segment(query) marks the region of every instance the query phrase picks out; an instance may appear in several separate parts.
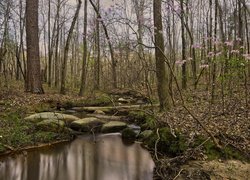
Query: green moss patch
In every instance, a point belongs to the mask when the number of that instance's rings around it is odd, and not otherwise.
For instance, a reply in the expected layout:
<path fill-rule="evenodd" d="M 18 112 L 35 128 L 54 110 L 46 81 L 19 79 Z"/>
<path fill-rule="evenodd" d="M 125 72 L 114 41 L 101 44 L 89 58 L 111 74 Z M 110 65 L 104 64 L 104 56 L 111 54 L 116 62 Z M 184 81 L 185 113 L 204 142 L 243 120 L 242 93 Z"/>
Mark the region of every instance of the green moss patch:
<path fill-rule="evenodd" d="M 34 139 L 36 142 L 47 143 L 52 141 L 53 140 L 57 139 L 59 136 L 57 133 L 51 132 L 38 131 L 34 136 L 35 139 Z"/>
<path fill-rule="evenodd" d="M 147 146 L 153 149 L 155 148 L 155 144 L 157 143 L 157 151 L 161 153 L 168 154 L 166 155 L 174 156 L 182 154 L 187 148 L 186 139 L 178 133 L 177 132 L 175 137 L 171 132 L 169 128 L 165 127 L 159 129 L 158 133 L 157 135 L 157 131 L 154 131 L 150 137 L 144 142 Z"/>
<path fill-rule="evenodd" d="M 1 143 L 0 145 L 0 153 L 2 153 L 6 151 L 6 149 Z"/>
<path fill-rule="evenodd" d="M 28 121 L 22 119 L 22 118 L 18 112 L 14 113 L 2 114 L 0 114 L 0 153 L 2 153 L 7 150 L 6 147 L 17 148 L 21 148 L 23 147 L 41 143 L 50 142 L 57 140 L 63 139 L 67 139 L 70 137 L 69 133 L 64 131 L 56 132 L 49 132 L 51 131 L 46 132 L 36 129 L 35 124 L 32 123 Z"/>
<path fill-rule="evenodd" d="M 204 142 L 205 142 L 202 146 L 203 149 L 208 158 L 208 160 L 223 159 L 235 159 L 243 161 L 249 161 L 245 155 L 241 152 L 232 146 L 230 145 L 225 146 L 222 150 L 218 149 L 212 141 L 212 140 L 209 139 L 208 141 L 205 140 L 207 139 L 201 136 L 197 136 L 195 139 L 193 146 L 193 147 L 197 147 L 198 146 Z"/>
<path fill-rule="evenodd" d="M 129 112 L 128 116 L 129 120 L 139 125 L 143 130 L 148 129 L 155 129 L 156 127 L 156 123 L 155 118 L 151 115 L 144 113 L 146 112 L 140 111 L 132 111 L 130 112 Z"/>

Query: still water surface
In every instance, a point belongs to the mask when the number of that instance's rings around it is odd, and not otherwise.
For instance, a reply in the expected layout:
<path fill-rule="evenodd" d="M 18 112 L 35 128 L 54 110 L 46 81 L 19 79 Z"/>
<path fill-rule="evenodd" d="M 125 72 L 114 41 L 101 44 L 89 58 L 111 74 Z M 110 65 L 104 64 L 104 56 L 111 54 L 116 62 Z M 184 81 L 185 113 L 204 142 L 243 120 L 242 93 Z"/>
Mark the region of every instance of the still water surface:
<path fill-rule="evenodd" d="M 107 135 L 100 135 L 96 137 L 96 142 L 93 141 L 93 137 L 87 136 L 78 137 L 77 139 L 70 143 L 63 144 L 54 146 L 53 148 L 47 148 L 29 152 L 25 155 L 18 155 L 14 157 L 8 157 L 0 160 L 0 180 L 152 180 L 154 164 L 149 153 L 136 143 L 129 145 L 125 145 L 122 141 L 121 137 L 117 134 L 111 134 Z"/>

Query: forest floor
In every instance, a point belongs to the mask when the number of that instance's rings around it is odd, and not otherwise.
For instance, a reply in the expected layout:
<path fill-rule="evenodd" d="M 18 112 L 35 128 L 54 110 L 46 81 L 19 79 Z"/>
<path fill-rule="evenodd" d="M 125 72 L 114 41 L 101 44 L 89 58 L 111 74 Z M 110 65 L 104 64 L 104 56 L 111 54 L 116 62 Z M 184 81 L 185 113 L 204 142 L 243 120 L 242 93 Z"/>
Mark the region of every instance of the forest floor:
<path fill-rule="evenodd" d="M 231 92 L 225 95 L 224 99 L 219 96 L 220 92 L 217 92 L 218 96 L 213 104 L 210 103 L 210 93 L 204 89 L 200 89 L 195 91 L 188 90 L 183 93 L 185 99 L 186 105 L 190 112 L 186 111 L 178 97 L 175 97 L 175 104 L 168 113 L 157 113 L 153 116 L 156 117 L 157 123 L 160 127 L 168 126 L 173 134 L 180 133 L 187 138 L 188 143 L 192 143 L 196 137 L 201 137 L 198 146 L 191 150 L 188 148 L 186 152 L 176 157 L 172 157 L 166 161 L 164 153 L 156 152 L 152 149 L 152 154 L 159 153 L 159 156 L 154 157 L 158 171 L 156 169 L 156 179 L 166 176 L 173 178 L 179 176 L 185 172 L 180 173 L 183 169 L 183 164 L 190 160 L 205 161 L 217 159 L 218 160 L 225 158 L 218 154 L 212 155 L 206 155 L 203 150 L 212 151 L 211 145 L 206 146 L 204 145 L 210 137 L 192 116 L 194 116 L 203 124 L 206 129 L 214 135 L 224 147 L 229 146 L 241 154 L 239 157 L 235 152 L 229 159 L 234 158 L 249 162 L 250 156 L 250 110 L 246 107 L 246 103 L 244 93 Z M 24 92 L 20 84 L 14 84 L 8 88 L 1 88 L 0 93 L 0 152 L 4 152 L 7 149 L 20 149 L 24 147 L 57 141 L 71 139 L 67 134 L 50 134 L 42 132 L 36 132 L 22 119 L 28 114 L 46 111 L 55 111 L 62 108 L 87 105 L 92 106 L 104 106 L 112 103 L 108 94 L 99 92 L 90 94 L 81 98 L 75 92 L 75 95 L 61 95 L 52 90 L 46 89 L 46 94 L 42 95 L 36 95 Z M 34 140 L 34 135 L 30 136 L 31 133 L 37 133 Z"/>

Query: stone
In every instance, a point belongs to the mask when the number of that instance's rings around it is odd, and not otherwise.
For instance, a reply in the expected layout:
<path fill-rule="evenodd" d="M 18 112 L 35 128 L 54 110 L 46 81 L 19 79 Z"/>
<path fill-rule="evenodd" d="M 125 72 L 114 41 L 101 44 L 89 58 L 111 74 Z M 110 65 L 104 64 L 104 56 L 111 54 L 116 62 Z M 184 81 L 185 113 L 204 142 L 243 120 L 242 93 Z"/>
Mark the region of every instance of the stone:
<path fill-rule="evenodd" d="M 61 120 L 67 123 L 68 124 L 69 124 L 74 121 L 79 120 L 79 118 L 75 116 L 66 114 L 50 112 L 44 112 L 40 113 L 37 113 L 29 116 L 24 119 L 35 123 L 36 123 L 46 119 L 49 120 Z"/>
<path fill-rule="evenodd" d="M 146 130 L 144 131 L 139 134 L 139 138 L 144 139 L 146 139 L 150 137 L 153 133 L 153 131 L 151 130 Z"/>
<path fill-rule="evenodd" d="M 119 132 L 127 127 L 127 124 L 123 122 L 117 121 L 111 121 L 107 123 L 102 126 L 101 132 L 104 133 L 110 133 Z"/>
<path fill-rule="evenodd" d="M 122 137 L 122 138 L 130 140 L 132 140 L 136 139 L 137 135 L 137 134 L 132 128 L 128 127 L 126 128 L 121 131 Z"/>
<path fill-rule="evenodd" d="M 101 127 L 105 122 L 105 121 L 99 119 L 94 117 L 88 117 L 90 118 L 85 118 L 75 121 L 72 122 L 70 126 L 72 129 L 80 131 L 87 132 L 92 130 L 96 131 L 100 129 Z"/>
<path fill-rule="evenodd" d="M 144 104 L 146 103 L 142 100 L 140 99 L 136 101 L 136 104 Z"/>
<path fill-rule="evenodd" d="M 94 114 L 106 115 L 104 114 L 106 113 L 101 110 L 96 110 L 95 109 Z"/>
<path fill-rule="evenodd" d="M 130 100 L 128 99 L 120 98 L 119 97 L 118 102 L 123 103 L 130 103 Z"/>
<path fill-rule="evenodd" d="M 37 129 L 44 131 L 56 132 L 62 130 L 65 126 L 65 125 L 64 121 L 60 120 L 48 119 L 46 120 L 42 120 L 42 121 L 37 123 L 36 126 Z"/>
<path fill-rule="evenodd" d="M 68 109 L 70 110 L 65 110 L 64 113 L 69 114 L 74 114 L 78 113 L 74 110 L 72 110 Z"/>
<path fill-rule="evenodd" d="M 137 137 L 139 135 L 141 131 L 141 127 L 133 124 L 129 124 L 131 125 L 128 125 L 128 129 L 129 128 L 134 131 L 134 132 L 136 135 Z"/>

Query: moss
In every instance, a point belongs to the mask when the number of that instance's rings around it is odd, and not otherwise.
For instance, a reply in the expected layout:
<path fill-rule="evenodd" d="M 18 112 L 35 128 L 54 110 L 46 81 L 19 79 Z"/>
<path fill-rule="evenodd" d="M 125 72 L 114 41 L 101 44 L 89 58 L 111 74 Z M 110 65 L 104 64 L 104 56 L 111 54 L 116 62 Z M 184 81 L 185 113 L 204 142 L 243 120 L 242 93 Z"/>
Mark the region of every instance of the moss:
<path fill-rule="evenodd" d="M 31 123 L 22 119 L 21 117 L 21 113 L 19 112 L 13 112 L 15 113 L 10 113 L 0 114 L 0 152 L 2 152 L 6 151 L 6 148 L 4 148 L 3 144 L 14 148 L 18 148 L 31 145 L 42 142 L 49 142 L 60 139 L 68 139 L 70 135 L 69 132 L 63 131 L 59 133 L 37 131 L 34 124 Z"/>
<path fill-rule="evenodd" d="M 157 146 L 157 150 L 161 153 L 162 153 L 174 156 L 177 155 L 182 154 L 187 148 L 186 139 L 178 133 L 176 133 L 176 137 L 172 135 L 172 134 L 169 128 L 165 127 L 160 129 L 159 128 L 158 134 L 159 132 L 159 138 L 156 131 L 154 131 L 152 135 L 145 141 L 146 145 L 147 145 L 151 148 L 155 148 L 155 144 L 157 141 L 158 140 Z"/>
<path fill-rule="evenodd" d="M 128 118 L 135 123 L 141 126 L 143 130 L 148 129 L 155 129 L 156 127 L 156 122 L 154 117 L 145 113 L 146 112 L 140 111 L 133 111 L 129 112 Z"/>
<path fill-rule="evenodd" d="M 45 131 L 56 132 L 60 132 L 64 129 L 65 125 L 64 121 L 58 120 L 44 120 L 36 124 L 36 129 L 42 130 Z"/>
<path fill-rule="evenodd" d="M 111 101 L 109 96 L 105 94 L 98 96 L 90 100 L 86 100 L 84 104 L 86 105 L 93 106 L 106 106 L 111 104 Z"/>
<path fill-rule="evenodd" d="M 103 106 L 110 105 L 111 103 L 110 97 L 108 95 L 104 94 L 99 94 L 94 95 L 84 100 L 82 99 L 75 101 L 77 100 L 69 101 L 71 100 L 67 100 L 65 101 L 60 103 L 60 105 L 62 108 L 69 109 L 73 107 L 88 106 Z"/>
<path fill-rule="evenodd" d="M 6 149 L 0 142 L 0 153 L 1 153 L 5 151 L 6 151 Z"/>
<path fill-rule="evenodd" d="M 130 113 L 129 111 L 128 117 L 138 121 L 144 121 L 145 119 L 145 113 L 141 111 L 131 111 Z"/>
<path fill-rule="evenodd" d="M 50 105 L 45 103 L 42 103 L 34 107 L 34 111 L 37 113 L 50 111 L 51 109 Z"/>
<path fill-rule="evenodd" d="M 144 140 L 148 139 L 152 134 L 154 132 L 151 130 L 146 130 L 142 132 L 139 134 L 139 139 Z"/>
<path fill-rule="evenodd" d="M 34 140 L 35 142 L 39 142 L 46 143 L 51 141 L 57 138 L 58 138 L 58 134 L 53 132 L 50 132 L 38 131 L 34 136 L 35 139 Z"/>
<path fill-rule="evenodd" d="M 208 160 L 223 159 L 235 159 L 243 161 L 249 161 L 246 156 L 239 151 L 233 147 L 229 145 L 224 147 L 222 150 L 218 149 L 212 141 L 212 140 L 205 141 L 207 139 L 201 136 L 197 136 L 195 139 L 195 141 L 193 147 L 197 147 L 198 146 L 202 143 L 205 142 L 202 147 L 203 147 L 204 151 L 208 158 Z"/>
<path fill-rule="evenodd" d="M 151 116 L 146 116 L 145 121 L 145 125 L 147 129 L 155 129 L 156 127 L 156 123 L 155 119 Z"/>

